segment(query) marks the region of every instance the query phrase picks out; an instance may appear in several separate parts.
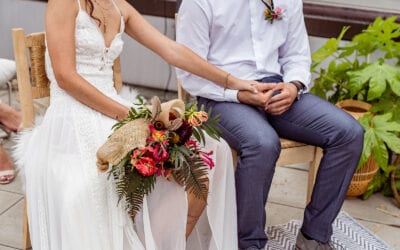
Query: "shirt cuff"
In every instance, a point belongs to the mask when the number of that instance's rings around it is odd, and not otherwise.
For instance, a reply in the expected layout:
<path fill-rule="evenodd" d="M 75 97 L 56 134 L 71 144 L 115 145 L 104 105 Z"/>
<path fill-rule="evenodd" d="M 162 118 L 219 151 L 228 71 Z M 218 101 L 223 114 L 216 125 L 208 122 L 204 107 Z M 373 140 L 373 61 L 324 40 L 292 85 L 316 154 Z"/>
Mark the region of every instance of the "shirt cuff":
<path fill-rule="evenodd" d="M 239 103 L 239 101 L 237 97 L 238 93 L 238 90 L 226 89 L 224 92 L 225 101 L 230 102 L 234 102 Z"/>
<path fill-rule="evenodd" d="M 302 83 L 304 86 L 304 91 L 308 91 L 309 89 L 309 80 L 305 78 L 299 77 L 284 77 L 284 82 L 298 81 Z"/>

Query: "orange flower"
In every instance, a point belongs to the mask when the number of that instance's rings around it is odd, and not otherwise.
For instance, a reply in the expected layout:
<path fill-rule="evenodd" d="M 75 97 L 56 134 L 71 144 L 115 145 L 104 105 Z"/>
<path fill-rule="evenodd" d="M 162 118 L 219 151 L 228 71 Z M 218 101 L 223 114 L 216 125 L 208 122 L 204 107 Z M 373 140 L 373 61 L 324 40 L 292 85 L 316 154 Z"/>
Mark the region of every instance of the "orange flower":
<path fill-rule="evenodd" d="M 167 140 L 168 139 L 166 135 L 165 131 L 161 130 L 156 130 L 152 124 L 151 125 L 150 123 L 149 128 L 151 135 L 151 141 L 158 142 L 163 142 Z"/>
<path fill-rule="evenodd" d="M 207 121 L 208 119 L 208 114 L 204 111 L 200 111 L 196 112 L 193 112 L 189 114 L 188 121 L 191 126 L 197 127 L 202 125 L 202 123 Z"/>

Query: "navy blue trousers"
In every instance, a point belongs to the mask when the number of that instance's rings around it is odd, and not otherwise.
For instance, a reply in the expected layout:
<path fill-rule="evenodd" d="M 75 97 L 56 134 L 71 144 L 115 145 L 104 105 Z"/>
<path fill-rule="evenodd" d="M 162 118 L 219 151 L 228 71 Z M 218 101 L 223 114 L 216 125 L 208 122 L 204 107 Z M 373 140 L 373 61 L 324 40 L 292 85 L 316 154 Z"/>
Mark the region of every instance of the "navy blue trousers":
<path fill-rule="evenodd" d="M 289 110 L 280 115 L 271 115 L 258 108 L 244 104 L 228 102 L 217 102 L 206 98 L 198 97 L 198 104 L 212 109 L 212 115 L 220 114 L 219 125 L 223 131 L 222 136 L 239 154 L 237 170 L 235 176 L 237 200 L 239 248 L 245 249 L 251 247 L 262 248 L 266 245 L 267 239 L 264 229 L 266 221 L 265 207 L 275 169 L 275 165 L 281 150 L 279 137 L 285 138 L 321 147 L 324 153 L 319 168 L 311 200 L 305 209 L 302 232 L 315 239 L 322 242 L 328 242 L 332 234 L 332 223 L 341 209 L 348 187 L 359 160 L 362 151 L 364 130 L 356 120 L 348 114 L 330 103 L 312 94 L 306 93 L 301 96 L 300 100 L 296 100 Z M 260 82 L 281 82 L 282 78 L 278 76 L 263 78 Z"/>

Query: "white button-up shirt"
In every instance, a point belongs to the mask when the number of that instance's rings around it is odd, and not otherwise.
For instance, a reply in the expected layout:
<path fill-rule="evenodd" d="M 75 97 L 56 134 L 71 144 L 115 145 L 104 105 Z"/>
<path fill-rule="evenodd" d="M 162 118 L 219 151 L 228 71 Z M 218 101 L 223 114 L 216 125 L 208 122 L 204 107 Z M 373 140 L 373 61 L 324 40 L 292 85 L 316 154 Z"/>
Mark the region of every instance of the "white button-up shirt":
<path fill-rule="evenodd" d="M 275 8 L 280 7 L 283 11 L 283 20 L 274 20 L 272 24 L 264 18 L 264 11 L 266 7 L 261 0 L 183 0 L 178 16 L 177 27 L 177 41 L 187 46 L 212 64 L 224 70 L 241 79 L 255 80 L 274 75 L 282 75 L 285 82 L 297 80 L 308 86 L 311 78 L 310 69 L 310 53 L 308 37 L 305 27 L 301 0 L 274 0 Z M 177 74 L 184 87 L 191 95 L 204 97 L 218 101 L 226 101 L 237 102 L 237 90 L 229 90 L 224 91 L 223 87 L 184 71 L 177 69 Z"/>

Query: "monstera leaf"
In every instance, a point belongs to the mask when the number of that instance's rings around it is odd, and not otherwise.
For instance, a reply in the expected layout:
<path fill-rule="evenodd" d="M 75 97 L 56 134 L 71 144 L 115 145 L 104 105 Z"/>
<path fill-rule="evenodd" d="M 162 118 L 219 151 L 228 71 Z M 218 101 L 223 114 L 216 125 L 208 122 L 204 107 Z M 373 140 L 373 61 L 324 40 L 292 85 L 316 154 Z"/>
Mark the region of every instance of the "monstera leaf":
<path fill-rule="evenodd" d="M 371 114 L 364 115 L 359 121 L 365 130 L 364 141 L 364 147 L 360 161 L 358 166 L 361 166 L 365 163 L 372 153 L 376 161 L 381 168 L 386 168 L 388 165 L 388 148 L 396 153 L 400 153 L 400 139 L 397 134 L 400 130 L 400 124 L 392 120 L 392 113 L 387 113 L 383 115 L 378 115 L 374 116 Z"/>
<path fill-rule="evenodd" d="M 386 89 L 388 82 L 392 91 L 398 96 L 400 96 L 400 71 L 398 68 L 385 64 L 381 60 L 371 64 L 360 70 L 351 72 L 348 73 L 350 77 L 349 88 L 352 96 L 356 95 L 361 89 L 365 88 L 365 84 L 369 85 L 367 100 L 370 101 L 378 98 L 382 96 Z"/>

